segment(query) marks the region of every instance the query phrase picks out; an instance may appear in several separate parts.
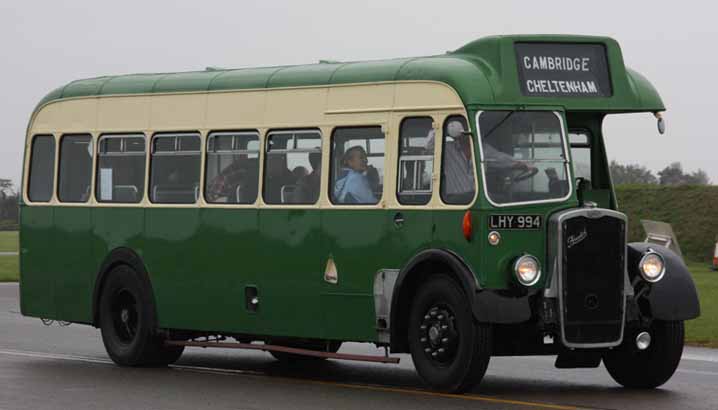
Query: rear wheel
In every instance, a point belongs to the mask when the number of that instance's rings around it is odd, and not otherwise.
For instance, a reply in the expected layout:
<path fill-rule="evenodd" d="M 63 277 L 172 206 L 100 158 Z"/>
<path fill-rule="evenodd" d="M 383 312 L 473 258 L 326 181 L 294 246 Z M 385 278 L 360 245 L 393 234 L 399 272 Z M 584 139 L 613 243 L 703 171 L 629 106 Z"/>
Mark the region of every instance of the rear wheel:
<path fill-rule="evenodd" d="M 179 358 L 184 350 L 184 346 L 164 346 L 164 339 L 157 335 L 152 325 L 152 319 L 154 312 L 151 296 L 141 282 L 136 272 L 128 266 L 120 265 L 109 272 L 100 292 L 99 319 L 103 343 L 110 358 L 119 365 L 126 366 L 161 366 L 173 363 Z"/>
<path fill-rule="evenodd" d="M 684 343 L 684 321 L 662 321 L 654 320 L 649 330 L 652 340 L 648 348 L 644 350 L 638 350 L 635 344 L 634 336 L 625 340 L 621 346 L 605 354 L 603 360 L 608 371 L 614 380 L 625 387 L 632 388 L 641 388 L 645 389 L 658 387 L 668 381 L 675 371 L 681 359 Z"/>
<path fill-rule="evenodd" d="M 468 299 L 459 286 L 447 276 L 437 275 L 429 279 L 418 291 L 411 308 L 408 333 L 411 355 L 418 373 L 432 389 L 448 392 L 465 392 L 480 382 L 484 375 L 490 359 L 491 331 L 490 325 L 475 323 Z"/>

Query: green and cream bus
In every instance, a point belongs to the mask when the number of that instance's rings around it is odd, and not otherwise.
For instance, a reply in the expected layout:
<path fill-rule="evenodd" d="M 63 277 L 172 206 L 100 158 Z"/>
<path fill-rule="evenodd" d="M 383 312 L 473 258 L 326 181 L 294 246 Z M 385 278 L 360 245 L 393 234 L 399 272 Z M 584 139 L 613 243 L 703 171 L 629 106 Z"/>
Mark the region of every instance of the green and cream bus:
<path fill-rule="evenodd" d="M 678 364 L 683 346 L 683 321 L 700 315 L 696 289 L 682 260 L 665 247 L 626 241 L 626 216 L 619 212 L 610 176 L 601 124 L 607 115 L 642 112 L 659 116 L 665 109 L 659 94 L 642 75 L 625 67 L 619 44 L 610 38 L 575 36 L 504 36 L 479 39 L 444 55 L 365 62 L 323 62 L 311 65 L 100 77 L 72 82 L 48 94 L 34 110 L 27 130 L 21 215 L 21 307 L 23 315 L 96 326 L 113 361 L 125 366 L 166 365 L 177 360 L 186 346 L 262 349 L 283 360 L 332 358 L 397 362 L 396 353 L 410 353 L 417 371 L 432 389 L 461 392 L 481 381 L 491 356 L 554 354 L 559 368 L 598 367 L 602 359 L 613 378 L 623 386 L 651 388 L 668 381 Z M 366 356 L 338 352 L 342 342 L 368 342 L 386 348 L 386 355 Z"/>

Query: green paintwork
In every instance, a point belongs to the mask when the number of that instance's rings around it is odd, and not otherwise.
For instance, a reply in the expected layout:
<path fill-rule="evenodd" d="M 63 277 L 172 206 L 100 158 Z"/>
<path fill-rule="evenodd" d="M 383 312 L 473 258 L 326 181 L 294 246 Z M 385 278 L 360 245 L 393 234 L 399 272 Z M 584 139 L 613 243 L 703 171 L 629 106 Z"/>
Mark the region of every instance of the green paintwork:
<path fill-rule="evenodd" d="M 546 228 L 536 231 L 503 231 L 500 246 L 488 245 L 488 217 L 492 214 L 540 214 L 546 222 L 552 213 L 578 205 L 576 191 L 566 201 L 499 208 L 494 208 L 484 196 L 480 178 L 476 203 L 463 209 L 442 210 L 381 208 L 371 210 L 298 208 L 101 207 L 58 207 L 21 205 L 21 308 L 24 315 L 91 323 L 93 290 L 100 267 L 111 251 L 122 246 L 136 251 L 146 266 L 154 293 L 161 328 L 263 335 L 270 337 L 288 336 L 376 342 L 373 278 L 380 269 L 401 269 L 420 251 L 433 248 L 447 249 L 462 257 L 475 273 L 478 283 L 484 289 L 507 289 L 513 286 L 512 261 L 524 252 L 537 256 L 545 268 Z M 665 110 L 657 91 L 639 74 L 625 68 L 618 44 L 609 38 L 566 36 L 507 36 L 480 39 L 446 55 L 367 62 L 341 63 L 168 74 L 140 74 L 75 81 L 48 94 L 37 107 L 66 98 L 107 95 L 232 90 L 411 80 L 444 81 L 456 90 L 466 106 L 470 127 L 476 130 L 475 117 L 479 110 L 528 108 L 557 111 L 563 116 L 567 129 L 582 128 L 592 133 L 592 192 L 586 195 L 604 207 L 616 209 L 601 126 L 606 113 Z M 607 49 L 614 95 L 609 98 L 564 98 L 525 97 L 519 92 L 513 43 L 517 41 L 605 43 Z M 250 285 L 259 289 L 259 308 L 255 313 L 246 309 L 245 289 Z M 340 280 L 334 285 L 323 278 L 328 259 L 334 260 Z M 473 232 L 469 241 L 463 237 L 462 221 L 467 208 L 471 213 Z M 399 211 L 405 222 L 399 227 L 393 221 Z M 545 287 L 546 275 L 534 287 Z"/>
<path fill-rule="evenodd" d="M 662 100 L 653 86 L 638 73 L 625 67 L 620 47 L 616 41 L 606 37 L 551 35 L 521 35 L 482 38 L 444 55 L 367 62 L 325 63 L 309 65 L 223 70 L 209 70 L 197 72 L 111 76 L 75 81 L 50 93 L 38 104 L 38 108 L 49 102 L 72 97 L 152 93 L 213 91 L 326 85 L 355 83 L 418 80 L 443 82 L 455 88 L 465 105 L 560 106 L 567 110 L 577 110 L 610 112 L 659 111 L 665 110 Z M 525 97 L 520 94 L 514 48 L 514 42 L 546 42 L 601 43 L 606 45 L 614 95 L 606 98 L 565 98 Z"/>

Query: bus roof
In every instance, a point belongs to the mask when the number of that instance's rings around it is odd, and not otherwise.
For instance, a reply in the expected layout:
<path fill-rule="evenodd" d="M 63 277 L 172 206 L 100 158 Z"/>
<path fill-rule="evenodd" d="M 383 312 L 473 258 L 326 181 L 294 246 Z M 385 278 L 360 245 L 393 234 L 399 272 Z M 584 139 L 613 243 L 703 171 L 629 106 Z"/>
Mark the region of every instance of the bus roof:
<path fill-rule="evenodd" d="M 657 91 L 646 78 L 625 66 L 619 45 L 615 40 L 605 37 L 553 35 L 516 35 L 488 37 L 473 41 L 458 49 L 442 55 L 361 62 L 321 62 L 317 64 L 274 67 L 231 69 L 208 69 L 204 71 L 176 73 L 136 74 L 100 77 L 74 81 L 49 93 L 38 105 L 37 109 L 50 102 L 67 98 L 134 94 L 259 89 L 393 81 L 439 81 L 453 87 L 467 106 L 487 107 L 494 106 L 559 106 L 569 110 L 614 112 L 663 111 L 665 107 Z M 607 96 L 540 96 L 523 94 L 518 78 L 519 64 L 516 49 L 516 43 L 604 45 L 612 92 Z"/>

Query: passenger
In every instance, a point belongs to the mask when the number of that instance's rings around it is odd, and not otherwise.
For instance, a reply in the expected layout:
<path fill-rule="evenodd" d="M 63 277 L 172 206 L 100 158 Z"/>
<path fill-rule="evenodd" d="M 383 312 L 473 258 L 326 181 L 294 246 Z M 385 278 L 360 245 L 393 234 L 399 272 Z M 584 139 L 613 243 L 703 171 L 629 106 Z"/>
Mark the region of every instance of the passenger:
<path fill-rule="evenodd" d="M 321 153 L 317 152 L 313 152 L 308 155 L 309 162 L 312 168 L 312 172 L 300 179 L 297 183 L 297 198 L 302 203 L 314 203 L 318 199 L 320 187 L 321 173 Z"/>
<path fill-rule="evenodd" d="M 358 204 L 374 204 L 378 201 L 372 190 L 367 175 L 368 165 L 367 154 L 363 147 L 359 146 L 355 146 L 348 149 L 342 158 L 342 173 L 339 179 L 336 180 L 334 188 L 334 198 L 338 203 L 347 204 L 355 203 Z"/>
<path fill-rule="evenodd" d="M 216 176 L 211 181 L 207 189 L 207 199 L 211 202 L 216 202 L 222 198 L 229 198 L 229 202 L 234 202 L 233 196 L 236 195 L 237 190 L 248 171 L 242 166 L 244 161 L 243 160 L 235 159 L 231 164 L 226 167 Z"/>
<path fill-rule="evenodd" d="M 289 171 L 286 165 L 286 156 L 282 154 L 268 154 L 266 157 L 266 172 L 264 184 L 264 201 L 271 204 L 278 204 L 282 202 L 281 197 L 282 187 L 286 185 L 290 185 L 294 183 L 294 178 L 292 172 Z"/>

